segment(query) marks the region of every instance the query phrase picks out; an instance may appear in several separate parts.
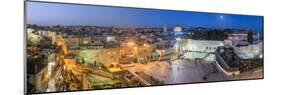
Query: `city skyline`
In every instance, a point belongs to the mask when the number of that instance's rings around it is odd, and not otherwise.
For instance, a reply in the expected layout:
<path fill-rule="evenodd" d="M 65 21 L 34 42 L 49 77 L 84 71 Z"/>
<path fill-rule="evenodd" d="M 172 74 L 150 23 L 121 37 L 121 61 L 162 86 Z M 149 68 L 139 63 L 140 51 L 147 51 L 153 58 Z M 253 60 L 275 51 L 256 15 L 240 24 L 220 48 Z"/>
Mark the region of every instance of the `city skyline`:
<path fill-rule="evenodd" d="M 198 27 L 215 28 L 226 29 L 224 28 L 250 29 L 256 32 L 263 32 L 263 16 L 253 16 L 239 15 L 223 14 L 215 13 L 217 14 L 210 13 L 190 12 L 163 10 L 146 9 L 130 8 L 117 7 L 95 6 L 76 5 L 70 4 L 58 4 L 52 3 L 32 2 L 27 2 L 27 24 L 48 25 L 96 25 L 105 26 L 128 27 L 140 28 L 153 27 L 164 27 L 165 24 L 168 27 L 172 27 L 176 25 L 180 25 L 186 28 Z"/>
<path fill-rule="evenodd" d="M 64 92 L 71 91 L 94 90 L 135 87 L 158 86 L 176 84 L 227 81 L 253 79 L 263 79 L 264 50 L 263 35 L 263 17 L 259 16 L 253 16 L 191 12 L 162 10 L 127 8 L 102 6 L 89 6 L 72 4 L 27 2 L 27 8 L 26 13 L 27 19 L 25 27 L 26 59 L 26 77 L 26 93 Z"/>

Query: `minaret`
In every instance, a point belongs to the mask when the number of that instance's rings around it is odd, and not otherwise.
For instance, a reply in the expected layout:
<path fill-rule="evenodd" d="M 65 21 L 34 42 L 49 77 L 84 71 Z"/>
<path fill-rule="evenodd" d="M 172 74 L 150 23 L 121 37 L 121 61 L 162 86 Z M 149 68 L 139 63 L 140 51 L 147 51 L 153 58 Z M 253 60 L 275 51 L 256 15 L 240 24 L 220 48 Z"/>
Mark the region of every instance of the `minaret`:
<path fill-rule="evenodd" d="M 163 32 L 168 32 L 168 27 L 167 29 L 166 23 L 163 28 Z"/>

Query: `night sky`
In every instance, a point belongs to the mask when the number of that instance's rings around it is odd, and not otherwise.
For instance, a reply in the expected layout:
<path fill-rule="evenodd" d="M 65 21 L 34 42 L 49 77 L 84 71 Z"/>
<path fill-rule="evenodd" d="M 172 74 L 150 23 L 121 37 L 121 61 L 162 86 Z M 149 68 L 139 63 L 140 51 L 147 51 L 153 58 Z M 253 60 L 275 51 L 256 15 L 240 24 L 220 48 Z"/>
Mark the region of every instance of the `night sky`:
<path fill-rule="evenodd" d="M 27 24 L 48 25 L 95 25 L 106 26 L 129 27 L 162 27 L 165 25 L 169 27 L 172 27 L 176 25 L 180 25 L 186 28 L 198 27 L 215 28 L 230 28 L 245 29 L 249 29 L 253 30 L 257 32 L 262 32 L 262 26 L 263 20 L 261 16 L 252 16 L 238 15 L 220 14 L 216 14 L 193 12 L 174 11 L 160 10 L 140 9 L 128 8 L 112 7 L 92 6 L 65 4 L 52 3 L 28 2 L 27 5 Z"/>

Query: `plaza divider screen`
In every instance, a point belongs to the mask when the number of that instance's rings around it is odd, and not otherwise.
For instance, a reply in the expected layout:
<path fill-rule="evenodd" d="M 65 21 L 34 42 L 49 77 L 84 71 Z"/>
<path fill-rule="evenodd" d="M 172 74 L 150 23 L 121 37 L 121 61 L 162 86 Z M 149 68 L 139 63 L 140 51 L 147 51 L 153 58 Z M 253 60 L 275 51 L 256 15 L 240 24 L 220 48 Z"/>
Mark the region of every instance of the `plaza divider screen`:
<path fill-rule="evenodd" d="M 122 88 L 157 86 L 180 84 L 198 83 L 228 81 L 240 80 L 263 79 L 263 60 L 264 56 L 263 47 L 263 16 L 232 14 L 199 12 L 153 9 L 123 7 L 65 3 L 34 1 L 25 1 L 25 63 L 25 94 L 38 93 L 63 92 Z"/>

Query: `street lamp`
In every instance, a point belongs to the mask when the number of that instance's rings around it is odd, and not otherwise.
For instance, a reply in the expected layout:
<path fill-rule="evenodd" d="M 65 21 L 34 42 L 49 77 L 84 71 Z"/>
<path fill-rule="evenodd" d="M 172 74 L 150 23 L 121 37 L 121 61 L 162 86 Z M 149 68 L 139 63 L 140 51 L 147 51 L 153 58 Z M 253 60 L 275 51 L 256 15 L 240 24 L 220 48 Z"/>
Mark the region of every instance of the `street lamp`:
<path fill-rule="evenodd" d="M 149 45 L 148 44 L 144 44 L 144 47 L 149 47 Z"/>
<path fill-rule="evenodd" d="M 56 64 L 53 62 L 49 62 L 50 65 L 53 66 Z"/>
<path fill-rule="evenodd" d="M 128 42 L 128 46 L 134 46 L 136 44 L 133 42 Z"/>
<path fill-rule="evenodd" d="M 137 54 L 137 49 L 139 48 L 135 47 L 134 46 L 135 57 Z"/>

